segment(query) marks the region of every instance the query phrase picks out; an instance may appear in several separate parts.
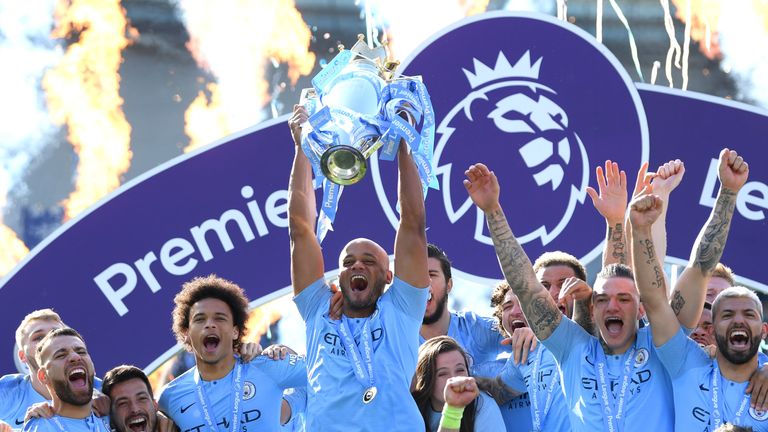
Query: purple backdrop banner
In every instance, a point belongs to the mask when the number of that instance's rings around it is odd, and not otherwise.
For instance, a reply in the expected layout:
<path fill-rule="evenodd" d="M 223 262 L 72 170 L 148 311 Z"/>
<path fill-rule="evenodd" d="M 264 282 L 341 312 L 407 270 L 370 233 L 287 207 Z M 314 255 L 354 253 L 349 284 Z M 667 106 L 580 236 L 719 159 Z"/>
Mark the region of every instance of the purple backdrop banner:
<path fill-rule="evenodd" d="M 743 278 L 764 290 L 768 272 L 750 246 L 768 242 L 765 213 L 768 208 L 768 175 L 758 162 L 768 160 L 763 141 L 768 134 L 768 113 L 742 104 L 645 85 L 635 86 L 612 55 L 585 32 L 547 16 L 492 13 L 460 22 L 427 42 L 403 69 L 407 75 L 421 75 L 431 94 L 438 124 L 434 161 L 441 190 L 431 191 L 427 199 L 428 239 L 446 248 L 457 269 L 481 279 L 501 277 L 483 218 L 469 202 L 461 182 L 466 166 L 478 161 L 487 163 L 498 175 L 503 186 L 502 201 L 511 224 L 530 256 L 557 249 L 570 252 L 588 262 L 600 255 L 604 224 L 584 192 L 587 185 L 595 186 L 594 167 L 610 157 L 633 177 L 642 160 L 650 160 L 652 169 L 668 159 L 679 158 L 686 162 L 686 178 L 673 196 L 668 219 L 669 255 L 684 260 L 715 199 L 717 167 L 710 164 L 724 145 L 738 150 L 752 166 L 750 181 L 740 195 L 724 260 Z M 290 284 L 286 205 L 288 178 L 293 152 L 285 116 L 229 138 L 199 152 L 176 159 L 130 182 L 46 240 L 0 285 L 0 364 L 1 373 L 13 371 L 13 331 L 26 313 L 42 307 L 52 307 L 85 336 L 99 371 L 124 362 L 147 366 L 175 343 L 171 330 L 172 300 L 182 283 L 196 276 L 214 273 L 243 285 L 252 301 Z M 368 178 L 344 191 L 334 229 L 322 244 L 328 269 L 335 267 L 339 250 L 351 237 L 370 237 L 391 251 L 395 232 L 396 166 L 373 158 Z"/>

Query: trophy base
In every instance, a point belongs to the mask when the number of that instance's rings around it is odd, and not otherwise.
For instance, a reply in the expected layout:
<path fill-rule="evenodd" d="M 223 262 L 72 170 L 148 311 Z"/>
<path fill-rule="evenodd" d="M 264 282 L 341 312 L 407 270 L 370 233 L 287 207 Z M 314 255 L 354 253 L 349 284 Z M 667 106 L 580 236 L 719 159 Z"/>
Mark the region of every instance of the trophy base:
<path fill-rule="evenodd" d="M 358 149 L 347 146 L 336 146 L 329 149 L 323 153 L 320 162 L 321 169 L 326 178 L 335 183 L 341 185 L 350 185 L 358 182 L 364 177 L 367 170 L 367 166 L 364 155 Z"/>

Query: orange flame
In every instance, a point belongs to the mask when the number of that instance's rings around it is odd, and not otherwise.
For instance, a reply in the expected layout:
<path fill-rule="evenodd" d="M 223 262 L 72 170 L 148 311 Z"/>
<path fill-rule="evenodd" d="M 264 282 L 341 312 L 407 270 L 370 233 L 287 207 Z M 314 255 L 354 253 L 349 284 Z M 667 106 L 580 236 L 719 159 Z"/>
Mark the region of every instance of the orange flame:
<path fill-rule="evenodd" d="M 690 35 L 691 39 L 699 43 L 700 50 L 704 55 L 710 59 L 722 58 L 722 56 L 718 42 L 719 18 L 722 12 L 723 2 L 720 0 L 672 0 L 676 7 L 676 17 L 690 27 Z M 690 6 L 690 19 L 687 17 Z"/>
<path fill-rule="evenodd" d="M 185 113 L 185 131 L 190 140 L 185 153 L 251 125 L 261 120 L 261 111 L 271 98 L 268 92 L 269 86 L 264 76 L 268 64 L 287 63 L 289 81 L 294 85 L 301 75 L 307 75 L 314 69 L 315 55 L 308 49 L 312 34 L 296 8 L 293 0 L 242 0 L 234 2 L 224 2 L 209 0 L 184 0 L 180 3 L 190 37 L 188 47 L 200 67 L 212 73 L 218 82 L 206 85 L 206 91 L 200 91 Z"/>
<path fill-rule="evenodd" d="M 129 43 L 125 36 L 127 25 L 125 13 L 118 0 L 58 0 L 55 13 L 57 24 L 51 35 L 56 38 L 76 38 L 76 42 L 70 45 L 60 63 L 45 74 L 43 81 L 50 113 L 55 123 L 68 125 L 68 138 L 78 156 L 77 176 L 74 190 L 64 202 L 65 219 L 70 219 L 119 186 L 123 174 L 128 170 L 132 156 L 130 149 L 130 127 L 122 111 L 123 100 L 119 94 L 119 68 L 122 61 L 121 52 Z"/>
<path fill-rule="evenodd" d="M 17 234 L 3 223 L 2 210 L 5 206 L 7 196 L 9 179 L 0 172 L 0 246 L 0 276 L 1 277 L 6 274 L 14 268 L 26 255 L 29 251 L 24 242 L 17 237 Z"/>

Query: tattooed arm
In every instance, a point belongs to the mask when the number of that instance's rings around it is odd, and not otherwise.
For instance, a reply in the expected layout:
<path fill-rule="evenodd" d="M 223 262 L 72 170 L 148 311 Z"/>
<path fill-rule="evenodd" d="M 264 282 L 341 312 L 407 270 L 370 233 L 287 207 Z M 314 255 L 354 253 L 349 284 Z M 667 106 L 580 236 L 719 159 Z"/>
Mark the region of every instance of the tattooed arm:
<path fill-rule="evenodd" d="M 499 202 L 499 185 L 495 174 L 482 164 L 474 164 L 465 173 L 467 179 L 463 181 L 473 202 L 484 212 L 502 272 L 513 291 L 520 301 L 523 311 L 529 322 L 529 325 L 539 340 L 547 339 L 561 321 L 562 315 L 548 291 L 539 283 L 533 270 L 532 265 L 525 252 L 513 235 Z"/>
<path fill-rule="evenodd" d="M 631 225 L 633 242 L 633 269 L 636 283 L 640 293 L 642 303 L 651 324 L 653 342 L 657 347 L 663 345 L 668 341 L 678 332 L 680 325 L 667 300 L 665 275 L 652 238 L 652 226 L 657 220 L 662 212 L 663 202 L 657 195 L 642 195 L 631 202 L 629 216 Z"/>
<path fill-rule="evenodd" d="M 670 196 L 672 192 L 681 182 L 685 172 L 685 168 L 683 162 L 680 159 L 672 160 L 658 167 L 652 181 L 651 185 L 652 193 L 659 196 L 662 199 L 663 205 L 662 211 L 659 217 L 652 227 L 652 236 L 655 246 L 655 251 L 661 263 L 663 264 L 666 256 L 667 245 L 666 222 L 666 217 L 670 203 Z M 666 289 L 670 289 L 669 282 Z"/>
<path fill-rule="evenodd" d="M 616 263 L 627 264 L 626 241 L 624 231 L 624 217 L 627 204 L 626 175 L 624 171 L 619 171 L 618 163 L 607 160 L 605 164 L 605 176 L 602 167 L 598 166 L 596 170 L 596 175 L 599 193 L 589 186 L 586 190 L 591 199 L 596 210 L 606 219 L 606 237 L 603 252 L 602 267 Z"/>
<path fill-rule="evenodd" d="M 497 403 L 498 405 L 502 405 L 514 398 L 524 393 L 513 389 L 505 384 L 500 375 L 494 378 L 486 377 L 482 377 L 474 376 L 475 379 L 479 388 L 483 391 L 491 395 Z"/>
<path fill-rule="evenodd" d="M 702 310 L 706 295 L 706 283 L 714 268 L 721 258 L 725 245 L 734 211 L 738 192 L 747 180 L 749 171 L 748 164 L 734 151 L 725 149 L 720 153 L 718 178 L 722 184 L 715 204 L 709 218 L 694 243 L 688 265 L 678 280 L 673 290 L 670 302 L 680 324 L 688 328 L 696 328 Z"/>

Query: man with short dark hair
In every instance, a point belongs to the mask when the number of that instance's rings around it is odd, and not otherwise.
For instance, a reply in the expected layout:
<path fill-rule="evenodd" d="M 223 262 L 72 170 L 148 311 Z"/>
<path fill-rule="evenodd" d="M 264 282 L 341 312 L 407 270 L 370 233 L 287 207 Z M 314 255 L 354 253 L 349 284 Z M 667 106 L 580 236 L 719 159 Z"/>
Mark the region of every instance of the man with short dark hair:
<path fill-rule="evenodd" d="M 240 432 L 279 430 L 282 395 L 283 389 L 306 386 L 305 360 L 301 357 L 292 354 L 281 360 L 259 357 L 248 363 L 243 363 L 235 353 L 247 331 L 246 325 L 248 301 L 243 290 L 232 282 L 211 275 L 188 281 L 174 299 L 173 328 L 177 339 L 195 354 L 196 366 L 172 381 L 163 388 L 158 400 L 160 409 L 183 430 L 231 428 Z"/>
<path fill-rule="evenodd" d="M 94 382 L 94 367 L 82 336 L 72 328 L 60 328 L 50 332 L 39 342 L 35 360 L 39 366 L 38 379 L 45 384 L 52 398 L 53 418 L 33 418 L 26 422 L 23 430 L 31 432 L 79 432 L 108 432 L 109 428 L 104 419 L 96 416 L 92 410 L 91 402 Z"/>
<path fill-rule="evenodd" d="M 493 318 L 480 316 L 470 311 L 453 312 L 448 309 L 447 304 L 448 296 L 453 288 L 453 281 L 451 273 L 451 263 L 444 251 L 430 242 L 427 246 L 428 260 L 428 270 L 430 278 L 429 296 L 420 331 L 420 342 L 423 343 L 427 340 L 437 336 L 449 336 L 456 340 L 472 359 L 474 364 L 495 360 L 498 354 L 504 351 L 501 343 L 503 339 Z"/>
<path fill-rule="evenodd" d="M 110 420 L 117 432 L 155 432 L 158 424 L 157 404 L 154 400 L 151 385 L 147 377 L 142 370 L 134 366 L 123 365 L 112 369 L 104 375 L 102 391 L 111 401 Z"/>

